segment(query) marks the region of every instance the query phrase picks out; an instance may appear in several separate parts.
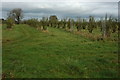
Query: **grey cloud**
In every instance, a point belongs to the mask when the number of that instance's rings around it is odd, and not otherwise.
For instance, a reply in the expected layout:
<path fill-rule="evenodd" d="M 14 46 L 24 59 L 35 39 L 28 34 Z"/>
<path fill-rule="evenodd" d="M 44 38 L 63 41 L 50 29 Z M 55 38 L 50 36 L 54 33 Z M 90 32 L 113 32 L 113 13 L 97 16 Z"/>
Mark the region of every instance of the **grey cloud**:
<path fill-rule="evenodd" d="M 60 18 L 71 17 L 71 18 L 82 17 L 90 17 L 88 16 L 92 15 L 96 17 L 101 17 L 105 15 L 106 13 L 110 15 L 112 15 L 116 17 L 117 17 L 118 6 L 116 2 L 107 2 L 101 3 L 97 2 L 97 3 L 92 2 L 94 3 L 88 2 L 83 3 L 77 2 L 37 2 L 39 3 L 31 2 L 19 2 L 21 3 L 15 2 L 3 2 L 2 5 L 2 9 L 3 15 L 1 16 L 5 19 L 7 14 L 5 14 L 14 8 L 19 8 L 23 9 L 24 13 L 24 19 L 31 18 L 40 18 L 44 16 L 49 17 L 51 15 L 56 15 Z"/>

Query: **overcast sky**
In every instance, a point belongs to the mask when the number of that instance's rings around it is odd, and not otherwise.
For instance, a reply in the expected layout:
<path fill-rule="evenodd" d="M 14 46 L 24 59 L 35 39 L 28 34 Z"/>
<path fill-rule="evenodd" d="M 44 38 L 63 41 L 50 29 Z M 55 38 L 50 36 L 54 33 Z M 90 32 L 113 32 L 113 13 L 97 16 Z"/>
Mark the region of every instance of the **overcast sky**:
<path fill-rule="evenodd" d="M 16 0 L 6 0 L 2 1 L 2 13 L 1 12 L 0 14 L 2 14 L 2 19 L 7 17 L 7 13 L 11 10 L 15 8 L 21 8 L 23 10 L 24 14 L 24 19 L 33 18 L 40 18 L 44 16 L 45 17 L 49 17 L 51 15 L 57 15 L 59 19 L 63 18 L 67 18 L 67 17 L 71 18 L 75 18 L 79 17 L 86 18 L 90 16 L 91 15 L 97 17 L 95 18 L 100 18 L 105 16 L 106 12 L 109 15 L 111 15 L 115 17 L 119 16 L 118 15 L 118 0 L 114 0 L 112 2 L 112 0 L 110 1 L 106 0 L 106 3 L 105 0 L 101 2 L 100 0 L 94 0 L 93 2 L 88 0 L 85 2 L 86 1 L 76 0 L 77 1 L 71 0 L 61 1 L 57 1 L 51 0 L 53 1 L 43 0 L 45 1 L 41 0 L 38 0 L 38 2 L 36 2 L 33 0 L 26 0 L 26 2 L 22 0 L 19 0 L 19 2 L 16 2 Z"/>

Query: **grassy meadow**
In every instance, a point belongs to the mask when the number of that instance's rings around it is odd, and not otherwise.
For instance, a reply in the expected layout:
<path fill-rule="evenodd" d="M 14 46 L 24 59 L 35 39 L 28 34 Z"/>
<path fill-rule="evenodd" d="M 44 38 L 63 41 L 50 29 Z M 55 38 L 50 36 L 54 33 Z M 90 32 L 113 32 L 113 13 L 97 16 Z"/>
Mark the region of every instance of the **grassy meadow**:
<path fill-rule="evenodd" d="M 14 25 L 12 29 L 8 29 L 7 30 L 6 25 L 1 26 L 2 28 L 2 58 L 3 64 L 2 62 L 3 68 L 3 75 L 7 77 L 8 78 L 118 78 L 118 45 L 117 41 L 95 41 L 78 34 L 73 33 L 60 29 L 50 27 L 49 26 L 47 31 L 42 31 L 38 30 L 35 28 L 28 25 L 22 24 L 18 25 Z M 97 34 L 97 31 L 95 31 L 92 33 L 96 32 Z"/>

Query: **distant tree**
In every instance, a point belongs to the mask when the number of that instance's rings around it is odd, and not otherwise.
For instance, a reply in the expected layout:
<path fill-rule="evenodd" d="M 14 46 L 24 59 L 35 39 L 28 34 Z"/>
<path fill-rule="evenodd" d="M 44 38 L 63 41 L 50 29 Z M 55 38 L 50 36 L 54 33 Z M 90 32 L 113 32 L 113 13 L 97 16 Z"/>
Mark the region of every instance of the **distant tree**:
<path fill-rule="evenodd" d="M 64 28 L 65 30 L 66 26 L 66 22 L 67 23 L 66 19 L 63 19 L 63 24 L 62 28 Z"/>
<path fill-rule="evenodd" d="M 67 22 L 67 26 L 69 30 L 71 27 L 71 20 L 70 18 Z"/>
<path fill-rule="evenodd" d="M 77 31 L 79 31 L 83 28 L 82 27 L 81 23 L 82 24 L 80 17 L 78 20 L 77 18 L 76 25 Z"/>
<path fill-rule="evenodd" d="M 70 28 L 71 26 L 70 31 L 73 31 L 75 24 L 75 23 L 74 19 L 71 19 L 70 26 L 71 24 Z"/>
<path fill-rule="evenodd" d="M 21 8 L 16 8 L 12 10 L 8 13 L 8 17 L 11 18 L 13 18 L 17 23 L 18 25 L 23 17 L 23 12 Z"/>
<path fill-rule="evenodd" d="M 110 16 L 108 21 L 107 19 L 107 15 L 106 13 L 105 19 L 106 31 L 106 36 L 109 37 L 110 37 L 112 25 L 112 17 Z"/>
<path fill-rule="evenodd" d="M 12 28 L 13 24 L 14 26 L 14 20 L 11 18 L 7 18 L 6 23 L 7 24 L 7 28 L 10 28 L 8 29 Z"/>
<path fill-rule="evenodd" d="M 56 28 L 60 28 L 61 26 L 61 21 L 58 21 L 58 27 Z"/>
<path fill-rule="evenodd" d="M 110 37 L 112 31 L 114 33 L 115 32 L 117 27 L 116 22 L 114 25 L 114 22 L 111 16 L 108 18 L 107 13 L 105 16 L 105 20 L 102 21 L 102 25 L 103 37 Z"/>
<path fill-rule="evenodd" d="M 97 22 L 97 27 L 101 29 L 99 30 L 102 31 L 102 24 L 103 18 L 102 18 L 98 21 Z"/>
<path fill-rule="evenodd" d="M 58 19 L 56 15 L 53 15 L 49 17 L 49 21 L 51 25 L 51 27 L 56 27 L 57 25 Z"/>
<path fill-rule="evenodd" d="M 107 37 L 106 36 L 106 20 L 102 20 L 101 18 L 101 25 L 98 25 L 102 27 L 101 28 L 103 38 Z"/>
<path fill-rule="evenodd" d="M 2 18 L 1 20 L 0 18 L 0 24 L 4 24 L 6 21 L 6 20 Z"/>
<path fill-rule="evenodd" d="M 87 29 L 86 28 L 87 23 L 85 19 L 83 19 L 81 25 L 83 29 Z"/>
<path fill-rule="evenodd" d="M 89 20 L 88 30 L 91 34 L 92 32 L 95 27 L 95 22 L 94 17 L 91 16 L 90 15 Z"/>
<path fill-rule="evenodd" d="M 75 24 L 75 21 L 72 19 L 68 19 L 67 24 L 67 28 L 71 31 L 73 31 L 73 28 Z"/>
<path fill-rule="evenodd" d="M 41 23 L 42 21 L 43 30 L 47 30 L 47 26 L 49 25 L 48 22 L 49 24 L 48 19 L 49 18 L 43 17 L 42 18 Z"/>
<path fill-rule="evenodd" d="M 27 20 L 26 19 L 25 23 L 31 26 L 32 27 L 38 28 L 37 27 L 39 26 L 39 22 L 38 19 L 33 19 L 35 18 Z"/>
<path fill-rule="evenodd" d="M 118 20 L 117 19 L 113 19 L 112 24 L 112 33 L 115 33 L 117 31 L 118 27 Z"/>

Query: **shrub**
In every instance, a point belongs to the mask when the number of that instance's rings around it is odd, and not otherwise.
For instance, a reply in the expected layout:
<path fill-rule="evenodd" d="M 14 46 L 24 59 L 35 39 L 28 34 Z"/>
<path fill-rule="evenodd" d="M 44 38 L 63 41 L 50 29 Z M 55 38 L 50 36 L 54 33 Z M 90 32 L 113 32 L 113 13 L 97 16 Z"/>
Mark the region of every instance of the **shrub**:
<path fill-rule="evenodd" d="M 40 22 L 36 19 L 30 19 L 26 21 L 25 22 L 25 23 L 31 26 L 36 28 L 40 26 Z"/>
<path fill-rule="evenodd" d="M 12 27 L 14 24 L 15 23 L 13 19 L 11 18 L 7 18 L 6 23 L 7 24 L 7 28 L 12 28 Z"/>
<path fill-rule="evenodd" d="M 49 17 L 49 21 L 51 25 L 51 27 L 57 27 L 57 25 L 58 19 L 56 15 L 53 15 Z"/>

